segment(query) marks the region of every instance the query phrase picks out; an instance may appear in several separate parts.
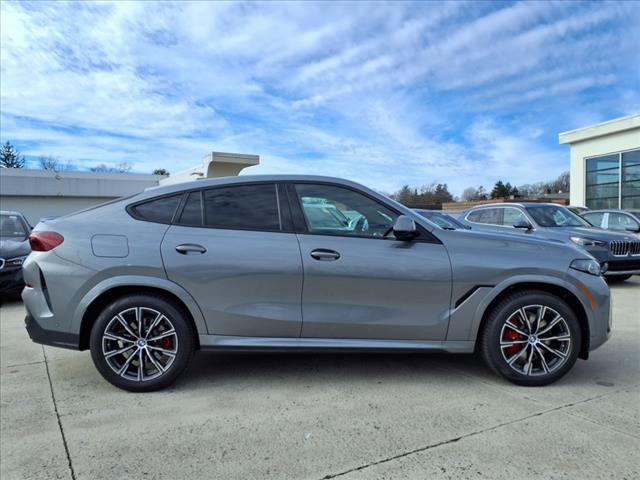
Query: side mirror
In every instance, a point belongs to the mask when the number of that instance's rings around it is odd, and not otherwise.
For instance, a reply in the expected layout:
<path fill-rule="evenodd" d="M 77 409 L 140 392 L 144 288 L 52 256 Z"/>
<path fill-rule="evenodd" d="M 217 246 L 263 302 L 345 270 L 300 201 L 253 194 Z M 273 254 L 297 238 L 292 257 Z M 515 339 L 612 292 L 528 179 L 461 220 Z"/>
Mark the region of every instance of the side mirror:
<path fill-rule="evenodd" d="M 640 232 L 640 227 L 636 226 L 637 227 L 626 227 L 625 230 L 631 232 L 636 233 Z"/>
<path fill-rule="evenodd" d="M 419 234 L 414 220 L 404 215 L 400 215 L 396 220 L 393 227 L 393 232 L 396 239 L 403 241 L 409 241 L 417 237 Z"/>
<path fill-rule="evenodd" d="M 529 222 L 522 220 L 517 222 L 513 225 L 514 228 L 519 229 L 523 229 L 530 230 L 533 228 L 531 224 Z"/>

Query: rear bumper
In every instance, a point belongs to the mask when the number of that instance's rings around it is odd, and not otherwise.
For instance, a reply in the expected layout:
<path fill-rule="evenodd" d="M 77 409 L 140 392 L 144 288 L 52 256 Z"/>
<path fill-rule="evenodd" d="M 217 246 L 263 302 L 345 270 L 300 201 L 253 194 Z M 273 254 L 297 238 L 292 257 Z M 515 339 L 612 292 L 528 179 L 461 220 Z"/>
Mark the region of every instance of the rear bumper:
<path fill-rule="evenodd" d="M 33 316 L 28 313 L 25 319 L 25 327 L 32 341 L 40 344 L 70 349 L 79 350 L 79 335 L 77 334 L 63 332 L 45 329 L 40 326 Z"/>

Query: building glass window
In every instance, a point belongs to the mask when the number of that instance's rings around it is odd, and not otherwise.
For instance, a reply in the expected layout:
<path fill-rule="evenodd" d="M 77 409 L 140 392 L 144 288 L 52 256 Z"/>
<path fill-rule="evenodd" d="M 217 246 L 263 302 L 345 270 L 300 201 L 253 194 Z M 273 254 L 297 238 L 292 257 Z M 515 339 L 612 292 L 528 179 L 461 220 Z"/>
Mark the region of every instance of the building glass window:
<path fill-rule="evenodd" d="M 620 161 L 619 154 L 603 156 L 587 159 L 586 164 L 586 206 L 592 209 L 597 209 L 618 208 L 619 199 L 620 177 Z"/>
<path fill-rule="evenodd" d="M 622 166 L 621 202 L 621 209 L 640 209 L 640 150 L 625 152 L 621 154 Z"/>

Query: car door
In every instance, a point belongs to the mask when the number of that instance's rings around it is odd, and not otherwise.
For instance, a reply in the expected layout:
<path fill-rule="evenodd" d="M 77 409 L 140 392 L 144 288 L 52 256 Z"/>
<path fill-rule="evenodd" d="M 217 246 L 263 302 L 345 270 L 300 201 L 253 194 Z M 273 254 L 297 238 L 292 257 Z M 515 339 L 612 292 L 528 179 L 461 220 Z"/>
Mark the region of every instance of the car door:
<path fill-rule="evenodd" d="M 195 191 L 189 193 L 175 223 L 168 229 L 162 243 L 162 253 L 168 278 L 188 290 L 203 311 L 209 334 L 240 336 L 271 337 L 299 337 L 301 328 L 302 263 L 297 239 L 291 228 L 287 202 L 281 202 L 277 185 L 273 183 L 235 185 Z"/>
<path fill-rule="evenodd" d="M 319 183 L 297 183 L 289 188 L 291 205 L 300 231 L 298 235 L 304 269 L 304 283 L 302 299 L 303 324 L 301 336 L 309 338 L 408 339 L 429 340 L 444 340 L 448 325 L 451 288 L 451 270 L 448 255 L 442 244 L 425 230 L 418 239 L 409 242 L 396 240 L 390 232 L 399 212 L 364 192 L 357 191 L 345 186 Z"/>
<path fill-rule="evenodd" d="M 638 232 L 640 229 L 640 223 L 634 219 L 630 215 L 623 213 L 613 212 L 609 212 L 608 217 L 608 229 L 627 233 L 630 232 Z"/>

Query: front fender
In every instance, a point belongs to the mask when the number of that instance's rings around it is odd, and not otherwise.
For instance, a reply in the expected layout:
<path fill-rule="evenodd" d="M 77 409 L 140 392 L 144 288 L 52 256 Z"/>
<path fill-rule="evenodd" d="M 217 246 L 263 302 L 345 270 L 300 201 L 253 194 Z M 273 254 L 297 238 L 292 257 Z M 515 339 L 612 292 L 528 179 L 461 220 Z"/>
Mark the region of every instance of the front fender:
<path fill-rule="evenodd" d="M 562 288 L 568 291 L 577 298 L 587 315 L 589 324 L 591 323 L 591 309 L 585 296 L 575 285 L 564 278 L 540 274 L 528 275 L 524 274 L 508 277 L 492 287 L 480 287 L 463 303 L 453 310 L 451 314 L 450 327 L 447 337 L 447 341 L 476 341 L 481 323 L 486 311 L 495 299 L 509 288 L 519 284 L 537 284 L 550 285 Z"/>

